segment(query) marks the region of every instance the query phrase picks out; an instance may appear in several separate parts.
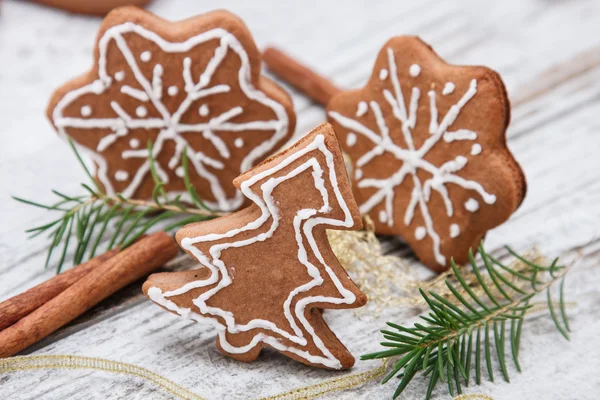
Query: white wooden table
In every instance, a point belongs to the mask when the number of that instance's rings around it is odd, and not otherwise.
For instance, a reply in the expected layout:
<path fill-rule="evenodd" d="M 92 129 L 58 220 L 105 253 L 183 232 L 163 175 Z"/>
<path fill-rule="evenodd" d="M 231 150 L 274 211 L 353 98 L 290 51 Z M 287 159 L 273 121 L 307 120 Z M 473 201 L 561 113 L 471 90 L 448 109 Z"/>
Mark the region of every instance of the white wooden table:
<path fill-rule="evenodd" d="M 596 399 L 600 392 L 600 347 L 597 341 L 600 321 L 600 176 L 600 1 L 519 0 L 498 2 L 468 1 L 275 1 L 269 2 L 156 0 L 149 9 L 168 19 L 180 19 L 215 8 L 227 8 L 244 18 L 260 46 L 276 44 L 333 79 L 341 87 L 356 87 L 365 82 L 379 47 L 392 35 L 417 33 L 449 61 L 460 64 L 483 64 L 501 72 L 513 102 L 513 118 L 509 130 L 509 145 L 526 172 L 530 189 L 525 202 L 509 222 L 489 233 L 486 243 L 491 251 L 507 243 L 521 251 L 536 245 L 547 256 L 582 252 L 585 256 L 568 281 L 569 300 L 577 303 L 571 311 L 573 331 L 571 343 L 563 340 L 547 317 L 530 320 L 524 333 L 521 356 L 522 375 L 511 369 L 511 385 L 500 381 L 466 389 L 467 393 L 486 393 L 496 399 Z M 58 139 L 43 115 L 51 90 L 90 67 L 92 47 L 100 19 L 71 15 L 25 2 L 7 0 L 0 4 L 0 234 L 0 301 L 51 277 L 55 272 L 43 268 L 46 246 L 44 239 L 28 241 L 23 230 L 49 218 L 45 213 L 16 203 L 9 195 L 50 201 L 52 188 L 75 194 L 84 176 L 66 145 Z M 268 351 L 250 366 L 221 357 L 215 347 L 213 330 L 178 318 L 145 301 L 135 285 L 34 348 L 34 354 L 73 354 L 108 358 L 149 368 L 209 399 L 241 399 L 271 395 L 341 375 L 310 368 Z M 171 398 L 167 394 L 138 379 L 104 373 L 78 370 L 21 372 L 0 375 L 0 399 L 78 399 Z M 351 312 L 327 312 L 329 323 L 355 355 L 377 350 L 378 332 L 386 320 L 407 323 L 419 310 L 390 310 L 376 319 L 360 320 Z M 324 120 L 323 109 L 292 90 L 298 117 L 298 136 Z M 396 387 L 374 381 L 348 392 L 330 394 L 324 398 L 390 398 Z M 423 382 L 406 391 L 403 399 L 422 398 Z M 359 362 L 350 373 L 374 368 L 373 362 Z M 440 387 L 437 399 L 449 398 Z"/>

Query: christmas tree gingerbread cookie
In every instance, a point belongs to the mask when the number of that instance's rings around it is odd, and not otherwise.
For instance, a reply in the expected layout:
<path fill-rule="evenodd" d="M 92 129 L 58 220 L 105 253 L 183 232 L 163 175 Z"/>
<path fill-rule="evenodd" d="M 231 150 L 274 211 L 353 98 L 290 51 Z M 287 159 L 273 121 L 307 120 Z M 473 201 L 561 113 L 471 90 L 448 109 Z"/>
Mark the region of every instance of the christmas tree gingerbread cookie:
<path fill-rule="evenodd" d="M 261 56 L 247 28 L 239 18 L 225 11 L 217 11 L 178 22 L 168 22 L 138 8 L 124 7 L 112 11 L 105 19 L 100 29 L 94 53 L 94 64 L 90 71 L 59 88 L 51 99 L 46 113 L 61 137 L 70 137 L 79 148 L 87 153 L 95 165 L 97 179 L 108 194 L 122 193 L 126 198 L 151 199 L 154 183 L 149 169 L 150 165 L 147 144 L 151 141 L 157 170 L 168 196 L 186 195 L 183 178 L 182 155 L 185 150 L 189 159 L 189 176 L 200 196 L 211 207 L 225 211 L 234 210 L 242 205 L 244 198 L 230 183 L 233 179 L 278 149 L 293 134 L 295 119 L 291 99 L 279 86 L 260 75 Z"/>
<path fill-rule="evenodd" d="M 339 137 L 341 145 L 352 161 L 354 193 L 361 212 L 372 216 L 377 233 L 400 235 L 406 240 L 424 264 L 437 271 L 448 269 L 451 257 L 458 263 L 466 263 L 469 248 L 475 249 L 487 231 L 507 220 L 520 204 L 525 194 L 526 186 L 523 172 L 507 147 L 505 133 L 510 117 L 510 106 L 504 86 L 498 74 L 487 68 L 448 65 L 426 44 L 416 37 L 397 37 L 388 41 L 379 53 L 370 79 L 362 89 L 339 92 L 327 103 L 327 114 Z"/>
<path fill-rule="evenodd" d="M 329 124 L 324 124 L 303 138 L 292 147 L 264 162 L 237 178 L 234 183 L 253 204 L 235 213 L 213 220 L 186 226 L 177 233 L 177 240 L 185 251 L 200 262 L 202 268 L 191 271 L 152 274 L 143 286 L 144 293 L 153 301 L 165 309 L 189 319 L 215 326 L 217 333 L 217 345 L 223 354 L 238 360 L 248 362 L 255 360 L 264 346 L 270 347 L 293 359 L 309 365 L 332 369 L 343 369 L 353 366 L 354 358 L 329 328 L 322 316 L 323 309 L 356 308 L 366 304 L 366 297 L 348 276 L 330 248 L 326 234 L 326 229 L 357 230 L 362 226 L 359 210 L 353 198 L 340 149 L 334 132 Z"/>

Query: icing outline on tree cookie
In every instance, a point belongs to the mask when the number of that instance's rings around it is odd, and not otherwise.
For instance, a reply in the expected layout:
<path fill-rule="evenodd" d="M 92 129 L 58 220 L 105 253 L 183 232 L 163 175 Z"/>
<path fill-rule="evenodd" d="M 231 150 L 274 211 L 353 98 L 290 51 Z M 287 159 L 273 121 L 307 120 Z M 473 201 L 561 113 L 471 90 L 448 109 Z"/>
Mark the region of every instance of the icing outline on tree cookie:
<path fill-rule="evenodd" d="M 320 134 L 315 136 L 314 140 L 300 151 L 294 153 L 277 165 L 253 176 L 241 184 L 243 194 L 261 208 L 261 216 L 243 227 L 221 234 L 210 234 L 193 238 L 184 238 L 181 243 L 182 247 L 193 254 L 203 265 L 211 270 L 211 275 L 208 279 L 190 282 L 178 289 L 168 291 L 164 293 L 158 287 L 150 287 L 147 293 L 152 301 L 186 318 L 209 323 L 217 328 L 221 345 L 225 351 L 234 354 L 245 353 L 262 341 L 276 349 L 293 353 L 314 364 L 321 364 L 330 368 L 338 369 L 342 368 L 340 361 L 330 352 L 304 315 L 305 308 L 311 303 L 353 304 L 357 298 L 350 290 L 346 289 L 332 269 L 326 264 L 312 233 L 314 227 L 323 224 L 348 228 L 354 226 L 352 214 L 343 197 L 338 185 L 333 155 L 326 147 L 324 135 Z M 294 218 L 294 226 L 298 248 L 298 259 L 307 269 L 307 273 L 314 279 L 292 290 L 284 304 L 284 314 L 294 333 L 293 335 L 269 321 L 261 319 L 255 319 L 244 325 L 235 324 L 235 317 L 227 311 L 207 306 L 206 301 L 214 294 L 232 282 L 225 265 L 219 258 L 222 250 L 232 247 L 240 247 L 272 237 L 279 224 L 278 208 L 271 196 L 272 191 L 281 183 L 305 171 L 311 167 L 315 186 L 322 196 L 323 206 L 319 209 L 300 209 Z M 251 188 L 255 183 L 272 175 L 312 151 L 320 151 L 325 157 L 329 174 L 328 178 L 333 188 L 335 197 L 344 214 L 344 220 L 313 216 L 318 213 L 325 213 L 330 210 L 329 195 L 324 184 L 323 171 L 317 159 L 312 157 L 284 176 L 269 179 L 261 185 L 264 198 L 255 193 Z M 270 330 L 301 346 L 307 343 L 302 331 L 295 321 L 294 316 L 299 320 L 323 355 L 314 355 L 296 347 L 283 345 L 277 338 L 260 333 L 256 334 L 248 345 L 237 348 L 226 341 L 225 329 L 231 333 L 258 328 Z M 317 267 L 309 262 L 304 240 L 308 242 L 310 248 L 327 272 L 342 298 L 319 296 L 308 297 L 297 301 L 293 313 L 290 306 L 295 296 L 316 286 L 321 286 L 324 281 Z M 203 313 L 217 315 L 225 320 L 227 326 L 223 326 L 217 319 L 199 314 L 187 308 L 180 307 L 167 298 L 185 293 L 195 288 L 211 285 L 217 282 L 219 274 L 223 277 L 217 286 L 194 299 L 194 303 Z M 272 222 L 269 230 L 249 239 L 236 242 L 213 245 L 210 249 L 210 258 L 194 246 L 195 243 L 214 241 L 234 236 L 241 232 L 258 229 L 271 218 Z"/>

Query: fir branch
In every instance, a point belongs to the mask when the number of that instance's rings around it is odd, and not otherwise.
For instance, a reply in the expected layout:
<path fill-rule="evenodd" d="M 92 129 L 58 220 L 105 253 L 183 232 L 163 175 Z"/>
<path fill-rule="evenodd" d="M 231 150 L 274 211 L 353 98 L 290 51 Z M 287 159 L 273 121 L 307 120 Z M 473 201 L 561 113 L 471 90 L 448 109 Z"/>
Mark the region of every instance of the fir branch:
<path fill-rule="evenodd" d="M 462 393 L 462 385 L 468 386 L 471 382 L 471 370 L 475 369 L 475 383 L 480 385 L 484 363 L 490 380 L 494 381 L 493 357 L 497 360 L 502 378 L 508 382 L 507 353 L 512 359 L 518 372 L 522 370 L 518 360 L 522 328 L 526 312 L 534 306 L 530 302 L 535 295 L 546 292 L 547 304 L 553 321 L 558 331 L 568 340 L 570 328 L 567 319 L 564 292 L 564 278 L 570 268 L 557 265 L 558 259 L 554 260 L 550 266 L 542 266 L 522 257 L 509 248 L 509 252 L 525 264 L 525 268 L 518 271 L 505 265 L 490 255 L 480 245 L 479 250 L 487 277 L 480 271 L 472 254 L 469 258 L 479 289 L 469 285 L 463 274 L 452 260 L 451 265 L 457 284 L 445 279 L 450 295 L 443 296 L 431 291 L 419 290 L 430 310 L 429 315 L 420 317 L 427 324 L 415 323 L 413 327 L 406 327 L 389 322 L 386 324 L 393 330 L 381 330 L 385 341 L 381 343 L 385 350 L 363 355 L 360 359 L 367 360 L 393 357 L 398 358 L 389 374 L 384 378 L 383 384 L 395 376 L 401 380 L 392 398 L 397 398 L 406 388 L 414 376 L 420 373 L 430 378 L 424 399 L 429 399 L 439 381 L 445 382 L 451 395 Z M 553 300 L 551 286 L 560 281 L 560 294 L 558 303 Z"/>
<path fill-rule="evenodd" d="M 148 231 L 161 228 L 170 233 L 186 224 L 214 218 L 225 214 L 218 211 L 212 210 L 202 201 L 190 181 L 185 151 L 183 164 L 186 190 L 193 204 L 189 205 L 181 203 L 179 196 L 173 199 L 169 199 L 164 189 L 165 183 L 160 180 L 153 154 L 152 142 L 148 142 L 150 172 L 155 185 L 151 201 L 129 199 L 119 194 L 112 196 L 108 195 L 86 166 L 74 143 L 69 138 L 69 143 L 91 184 L 81 183 L 86 194 L 77 196 L 70 196 L 56 190 L 51 190 L 58 200 L 50 205 L 14 196 L 15 201 L 60 214 L 50 222 L 26 230 L 30 238 L 46 233 L 50 242 L 46 262 L 46 268 L 52 259 L 52 255 L 58 251 L 60 255 L 55 265 L 58 274 L 66 261 L 69 251 L 73 252 L 72 258 L 73 264 L 78 264 L 95 256 L 101 247 L 106 251 L 117 247 L 122 249 L 128 247 Z"/>

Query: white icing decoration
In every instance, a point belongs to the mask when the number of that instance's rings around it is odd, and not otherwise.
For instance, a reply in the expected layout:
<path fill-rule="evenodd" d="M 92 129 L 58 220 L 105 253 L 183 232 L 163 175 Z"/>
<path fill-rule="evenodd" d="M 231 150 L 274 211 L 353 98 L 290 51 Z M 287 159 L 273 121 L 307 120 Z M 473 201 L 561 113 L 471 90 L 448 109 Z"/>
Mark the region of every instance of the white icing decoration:
<path fill-rule="evenodd" d="M 125 94 L 137 100 L 144 102 L 148 102 L 150 98 L 149 97 L 147 93 L 145 91 L 133 88 L 127 85 L 123 85 L 121 88 L 121 93 Z"/>
<path fill-rule="evenodd" d="M 209 107 L 205 104 L 204 104 L 199 107 L 199 111 L 198 111 L 201 116 L 208 116 L 209 112 Z"/>
<path fill-rule="evenodd" d="M 173 86 L 169 86 L 168 91 L 167 89 L 168 95 L 172 97 L 177 95 L 179 90 L 177 86 L 171 85 Z"/>
<path fill-rule="evenodd" d="M 127 171 L 122 170 L 118 170 L 115 174 L 115 179 L 118 181 L 126 181 L 129 177 L 129 175 Z"/>
<path fill-rule="evenodd" d="M 184 167 L 180 166 L 175 169 L 176 176 L 177 175 L 179 177 L 184 177 L 185 173 Z"/>
<path fill-rule="evenodd" d="M 448 95 L 454 92 L 455 88 L 455 87 L 454 83 L 451 82 L 447 82 L 444 87 L 442 91 L 443 96 L 444 95 Z"/>
<path fill-rule="evenodd" d="M 136 109 L 136 115 L 141 118 L 146 117 L 147 115 L 147 109 L 143 106 L 138 106 Z"/>
<path fill-rule="evenodd" d="M 351 147 L 355 145 L 357 141 L 357 137 L 355 133 L 351 132 L 349 132 L 346 138 L 346 142 L 347 146 Z"/>
<path fill-rule="evenodd" d="M 360 180 L 362 178 L 363 174 L 363 173 L 362 169 L 358 168 L 355 171 L 354 175 L 356 179 L 356 180 Z"/>
<path fill-rule="evenodd" d="M 162 85 L 162 76 L 164 72 L 162 65 L 158 64 L 156 64 L 153 70 L 152 90 L 153 92 L 154 97 L 155 97 L 160 100 L 162 97 L 163 88 Z"/>
<path fill-rule="evenodd" d="M 202 153 L 197 153 L 197 160 L 213 168 L 218 169 L 223 169 L 225 165 L 221 162 L 217 160 L 211 158 L 207 156 Z"/>
<path fill-rule="evenodd" d="M 123 81 L 125 77 L 125 72 L 123 71 L 119 71 L 115 73 L 115 77 L 116 81 Z"/>
<path fill-rule="evenodd" d="M 421 71 L 421 67 L 417 64 L 412 64 L 409 69 L 409 74 L 413 77 L 417 77 L 419 76 Z"/>
<path fill-rule="evenodd" d="M 150 51 L 145 51 L 141 53 L 140 57 L 141 61 L 146 62 L 150 61 L 152 55 Z"/>
<path fill-rule="evenodd" d="M 391 114 L 400 123 L 402 135 L 406 148 L 401 147 L 392 140 L 386 119 L 378 102 L 372 101 L 368 104 L 375 118 L 378 133 L 357 120 L 334 111 L 329 112 L 328 116 L 348 130 L 361 135 L 375 146 L 355 161 L 354 169 L 361 168 L 380 156 L 386 154 L 391 155 L 402 162 L 402 166 L 385 178 L 363 178 L 357 183 L 357 188 L 371 188 L 376 190 L 360 207 L 361 214 L 367 214 L 380 204 L 384 205 L 388 227 L 394 225 L 394 199 L 399 186 L 407 179 L 412 180 L 413 184 L 410 201 L 404 213 L 404 224 L 409 227 L 413 221 L 416 210 L 420 211 L 426 232 L 432 243 L 432 250 L 436 260 L 441 265 L 446 265 L 446 258 L 441 252 L 441 240 L 429 211 L 428 203 L 434 190 L 442 197 L 448 218 L 454 214 L 453 204 L 446 185 L 453 184 L 475 192 L 488 204 L 494 204 L 496 200 L 495 196 L 487 192 L 479 182 L 464 178 L 456 173 L 464 168 L 467 163 L 467 158 L 460 155 L 437 166 L 424 158 L 441 140 L 451 143 L 458 140 L 474 140 L 478 137 L 475 132 L 465 129 L 448 131 L 466 105 L 477 93 L 477 82 L 474 78 L 465 92 L 460 98 L 443 116 L 438 116 L 436 92 L 432 90 L 428 91 L 430 116 L 429 125 L 429 136 L 419 148 L 415 146 L 412 133 L 417 123 L 417 111 L 421 94 L 420 87 L 412 87 L 409 103 L 406 102 L 399 78 L 394 54 L 391 48 L 387 48 L 390 87 L 382 90 L 383 97 L 391 110 Z M 427 172 L 431 176 L 424 181 L 418 175 L 419 169 Z"/>
<path fill-rule="evenodd" d="M 129 143 L 131 148 L 138 148 L 140 144 L 140 141 L 136 138 L 132 138 Z"/>
<path fill-rule="evenodd" d="M 359 117 L 363 116 L 368 110 L 368 106 L 366 102 L 364 101 L 362 101 L 358 103 L 357 109 L 356 116 Z"/>
<path fill-rule="evenodd" d="M 234 142 L 234 146 L 237 148 L 242 148 L 244 145 L 244 140 L 241 138 L 236 138 Z"/>
<path fill-rule="evenodd" d="M 77 144 L 78 149 L 88 154 L 98 167 L 97 176 L 109 196 L 116 195 L 108 173 L 107 161 L 101 152 L 113 145 L 118 138 L 128 135 L 132 129 L 155 130 L 158 134 L 154 142 L 154 159 L 162 151 L 164 142 L 172 139 L 179 150 L 175 157 L 177 162 L 184 148 L 188 149 L 191 166 L 199 176 L 208 181 L 216 202 L 207 202 L 207 206 L 225 211 L 235 210 L 243 204 L 243 195 L 239 192 L 229 198 L 217 176 L 206 168 L 224 169 L 223 163 L 192 149 L 181 133 L 199 132 L 208 136 L 221 155 L 229 155 L 227 147 L 219 137 L 221 132 L 241 132 L 250 130 L 273 131 L 272 135 L 254 148 L 242 159 L 239 173 L 246 171 L 259 160 L 263 159 L 287 133 L 289 122 L 285 108 L 254 87 L 250 81 L 251 74 L 248 54 L 236 37 L 222 28 L 217 28 L 201 33 L 182 42 L 169 42 L 156 33 L 132 22 L 126 22 L 106 30 L 98 42 L 98 80 L 69 92 L 57 103 L 51 116 L 61 137 L 67 138 L 69 129 L 104 129 L 112 131 L 101 139 L 95 151 Z M 215 40 L 220 42 L 199 78 L 191 75 L 192 58 L 188 57 L 184 59 L 181 73 L 185 83 L 185 97 L 174 112 L 169 111 L 157 95 L 165 72 L 170 75 L 176 71 L 164 71 L 163 65 L 158 69 L 154 66 L 152 79 L 148 79 L 141 70 L 137 60 L 125 38 L 131 35 L 136 35 L 152 42 L 166 53 L 188 53 L 200 44 Z M 181 118 L 197 100 L 219 93 L 228 93 L 232 89 L 227 85 L 211 81 L 228 52 L 233 54 L 240 59 L 240 69 L 237 75 L 240 89 L 250 101 L 255 101 L 272 110 L 274 115 L 273 120 L 251 121 L 238 123 L 228 121 L 245 110 L 240 107 L 236 107 L 203 123 L 196 124 L 182 123 Z M 107 73 L 107 48 L 113 42 L 127 64 L 128 71 L 135 80 L 135 87 L 124 85 L 120 87 L 121 93 L 147 104 L 157 117 L 137 118 L 126 113 L 116 100 L 110 104 L 115 113 L 112 117 L 86 119 L 65 115 L 65 110 L 80 97 L 90 94 L 102 94 L 126 73 L 122 71 L 116 72 L 114 81 Z M 123 151 L 122 158 L 141 158 L 145 160 L 122 192 L 123 197 L 132 197 L 150 171 L 147 149 Z M 180 194 L 183 201 L 190 201 L 188 193 L 172 191 L 167 194 L 171 199 Z M 157 172 L 168 180 L 164 167 L 157 162 Z M 169 161 L 169 168 L 175 169 L 178 163 Z M 146 58 L 143 52 L 139 59 Z"/>
<path fill-rule="evenodd" d="M 426 237 L 427 233 L 427 232 L 426 228 L 422 226 L 418 226 L 415 230 L 415 238 L 420 241 L 421 240 L 422 240 Z"/>
<path fill-rule="evenodd" d="M 88 105 L 84 105 L 86 106 L 82 106 L 80 111 L 82 116 L 84 117 L 88 117 L 91 115 L 92 111 L 91 107 Z"/>
<path fill-rule="evenodd" d="M 453 224 L 450 225 L 450 236 L 451 238 L 455 238 L 459 236 L 460 234 L 460 228 L 458 224 L 453 223 Z"/>
<path fill-rule="evenodd" d="M 388 70 L 386 69 L 381 69 L 379 73 L 379 79 L 381 80 L 385 80 L 388 76 Z"/>
<path fill-rule="evenodd" d="M 476 212 L 479 208 L 479 202 L 473 198 L 469 198 L 465 203 L 465 207 L 468 211 L 472 212 Z"/>
<path fill-rule="evenodd" d="M 480 144 L 476 143 L 472 145 L 471 151 L 471 155 L 477 155 L 481 153 L 482 151 L 482 147 Z"/>
<path fill-rule="evenodd" d="M 454 141 L 467 140 L 476 140 L 478 135 L 474 132 L 467 129 L 460 129 L 456 131 L 446 131 L 443 136 L 445 142 L 449 143 Z"/>
<path fill-rule="evenodd" d="M 212 273 L 207 279 L 190 282 L 179 288 L 164 292 L 156 287 L 149 288 L 148 295 L 152 301 L 186 318 L 210 324 L 216 328 L 221 346 L 226 352 L 234 354 L 245 353 L 262 342 L 280 351 L 290 352 L 307 360 L 311 363 L 337 369 L 343 366 L 323 342 L 305 316 L 305 308 L 312 303 L 351 304 L 356 301 L 355 295 L 345 287 L 325 260 L 313 235 L 313 230 L 321 224 L 348 228 L 354 226 L 353 218 L 338 185 L 333 155 L 326 146 L 323 135 L 317 135 L 312 143 L 285 159 L 277 165 L 259 173 L 242 182 L 241 189 L 244 195 L 261 209 L 261 216 L 242 227 L 224 233 L 184 238 L 180 246 L 195 256 L 202 265 Z M 233 283 L 226 264 L 220 258 L 224 250 L 246 246 L 272 238 L 280 224 L 280 216 L 277 202 L 273 198 L 272 193 L 278 185 L 302 173 L 311 169 L 315 187 L 322 196 L 323 206 L 319 209 L 309 208 L 298 210 L 293 222 L 298 248 L 298 261 L 304 265 L 311 280 L 298 286 L 290 292 L 283 306 L 283 312 L 289 326 L 281 327 L 269 320 L 256 318 L 246 323 L 237 322 L 234 313 L 207 304 L 212 296 Z M 226 333 L 246 332 L 254 329 L 268 330 L 289 340 L 293 345 L 285 345 L 279 338 L 260 332 L 255 334 L 247 346 L 237 347 L 228 342 Z M 204 292 L 193 300 L 194 305 L 200 310 L 201 314 L 175 304 L 169 297 L 177 296 L 199 287 L 216 286 Z M 313 151 L 321 152 L 325 158 L 328 171 L 327 176 L 316 157 L 309 158 L 284 176 L 272 176 L 290 164 Z M 316 287 L 322 286 L 324 282 L 331 282 L 340 294 L 333 297 L 316 295 L 299 299 L 292 308 L 295 297 Z M 326 217 L 332 210 L 324 179 L 332 186 L 336 201 L 344 215 L 343 220 Z M 308 343 L 301 326 L 306 331 L 322 355 L 310 353 L 300 348 Z M 322 276 L 319 269 L 310 260 L 306 245 L 327 274 Z M 193 244 L 213 242 L 206 255 Z M 241 233 L 257 231 L 255 236 L 244 235 L 245 239 L 235 241 L 235 236 Z M 260 187 L 262 193 L 255 193 L 252 187 L 261 180 L 265 180 Z M 270 228 L 265 232 L 265 223 Z"/>
<path fill-rule="evenodd" d="M 379 213 L 379 221 L 382 223 L 386 223 L 388 220 L 388 216 L 385 210 L 380 210 Z"/>

